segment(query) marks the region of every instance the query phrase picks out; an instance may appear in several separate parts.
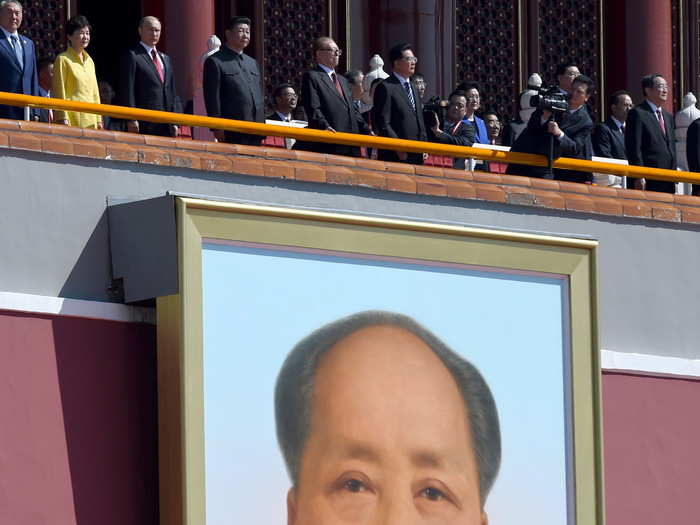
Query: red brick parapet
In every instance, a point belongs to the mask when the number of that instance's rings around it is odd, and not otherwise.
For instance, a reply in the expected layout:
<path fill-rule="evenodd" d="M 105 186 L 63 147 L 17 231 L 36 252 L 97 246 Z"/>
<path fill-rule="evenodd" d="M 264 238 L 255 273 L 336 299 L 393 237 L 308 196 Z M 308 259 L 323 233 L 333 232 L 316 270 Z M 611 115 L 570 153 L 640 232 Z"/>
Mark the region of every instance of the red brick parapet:
<path fill-rule="evenodd" d="M 136 163 L 311 182 L 371 188 L 378 190 L 470 200 L 476 200 L 550 209 L 676 222 L 700 223 L 700 197 L 675 195 L 604 187 L 516 176 L 421 166 L 274 148 L 237 145 L 76 128 L 40 123 L 0 119 L 0 148 L 27 150 L 120 162 Z"/>

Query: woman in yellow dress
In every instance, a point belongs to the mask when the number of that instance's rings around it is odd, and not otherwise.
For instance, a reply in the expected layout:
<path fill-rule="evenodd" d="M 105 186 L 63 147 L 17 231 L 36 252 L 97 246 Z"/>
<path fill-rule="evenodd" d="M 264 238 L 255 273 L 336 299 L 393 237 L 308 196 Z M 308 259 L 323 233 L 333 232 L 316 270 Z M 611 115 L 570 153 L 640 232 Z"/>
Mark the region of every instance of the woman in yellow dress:
<path fill-rule="evenodd" d="M 81 15 L 76 15 L 68 20 L 66 27 L 69 44 L 66 51 L 57 56 L 54 66 L 54 75 L 52 81 L 52 96 L 62 99 L 100 104 L 99 91 L 95 71 L 94 62 L 85 50 L 90 42 L 90 26 L 87 18 Z M 102 129 L 102 115 L 69 111 L 54 110 L 54 121 L 61 124 L 86 128 Z"/>

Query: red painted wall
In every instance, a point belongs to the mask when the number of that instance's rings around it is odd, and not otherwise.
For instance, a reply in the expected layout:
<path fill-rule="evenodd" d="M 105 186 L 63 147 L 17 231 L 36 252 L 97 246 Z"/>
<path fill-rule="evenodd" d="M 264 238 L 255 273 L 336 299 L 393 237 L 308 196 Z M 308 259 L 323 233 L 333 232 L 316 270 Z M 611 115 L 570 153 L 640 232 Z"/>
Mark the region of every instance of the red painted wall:
<path fill-rule="evenodd" d="M 113 525 L 152 525 L 158 523 L 156 378 L 155 367 L 155 330 L 154 326 L 0 311 L 0 524 Z M 700 380 L 654 377 L 624 373 L 603 373 L 603 402 L 607 525 L 696 524 L 700 509 Z"/>
<path fill-rule="evenodd" d="M 155 326 L 8 312 L 0 312 L 0 524 L 113 525 L 157 524 L 157 432 L 155 362 Z"/>
<path fill-rule="evenodd" d="M 700 523 L 700 380 L 657 377 L 619 373 L 603 373 L 604 451 L 607 525 L 657 525 L 662 524 L 687 525 Z"/>

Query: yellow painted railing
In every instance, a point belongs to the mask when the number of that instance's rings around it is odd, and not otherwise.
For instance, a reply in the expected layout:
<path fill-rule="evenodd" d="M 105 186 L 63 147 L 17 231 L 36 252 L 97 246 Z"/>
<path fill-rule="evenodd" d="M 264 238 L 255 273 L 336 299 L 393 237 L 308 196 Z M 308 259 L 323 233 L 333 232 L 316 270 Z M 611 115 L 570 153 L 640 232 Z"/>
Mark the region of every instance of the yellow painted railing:
<path fill-rule="evenodd" d="M 524 164 L 538 166 L 546 166 L 547 162 L 544 156 L 524 153 L 499 151 L 434 143 L 346 133 L 336 133 L 306 128 L 285 127 L 258 123 L 142 109 L 111 105 L 106 105 L 0 92 L 0 104 L 26 107 L 86 112 L 128 120 L 138 120 L 240 132 L 268 136 L 286 137 L 308 141 L 330 143 L 456 157 L 473 158 L 496 162 Z M 560 157 L 552 165 L 557 168 L 650 179 L 700 184 L 700 173 L 616 164 Z"/>

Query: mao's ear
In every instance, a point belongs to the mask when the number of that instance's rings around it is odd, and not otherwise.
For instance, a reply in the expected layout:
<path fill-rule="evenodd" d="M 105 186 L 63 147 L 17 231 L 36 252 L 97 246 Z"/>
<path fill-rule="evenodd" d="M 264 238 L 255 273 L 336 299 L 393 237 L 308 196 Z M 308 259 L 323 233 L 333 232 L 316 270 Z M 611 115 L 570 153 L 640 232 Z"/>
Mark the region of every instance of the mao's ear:
<path fill-rule="evenodd" d="M 481 516 L 481 525 L 488 525 L 488 521 L 489 522 L 487 513 L 483 510 L 482 509 Z"/>
<path fill-rule="evenodd" d="M 287 497 L 287 525 L 295 525 L 296 521 L 296 495 L 295 490 L 292 486 L 288 492 Z"/>

